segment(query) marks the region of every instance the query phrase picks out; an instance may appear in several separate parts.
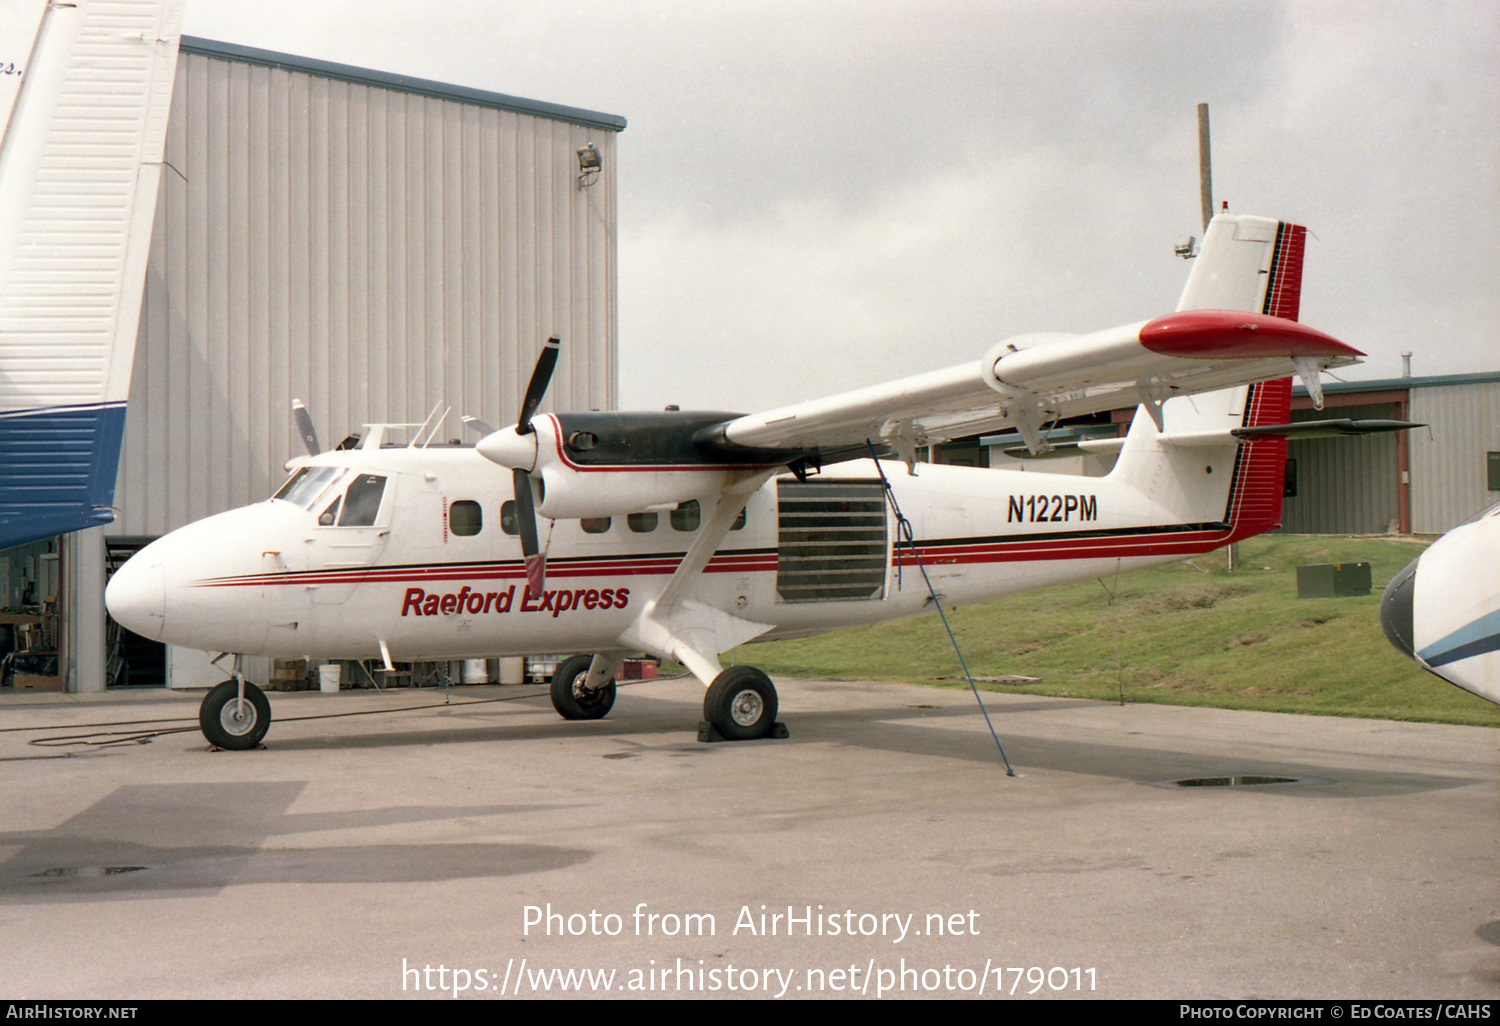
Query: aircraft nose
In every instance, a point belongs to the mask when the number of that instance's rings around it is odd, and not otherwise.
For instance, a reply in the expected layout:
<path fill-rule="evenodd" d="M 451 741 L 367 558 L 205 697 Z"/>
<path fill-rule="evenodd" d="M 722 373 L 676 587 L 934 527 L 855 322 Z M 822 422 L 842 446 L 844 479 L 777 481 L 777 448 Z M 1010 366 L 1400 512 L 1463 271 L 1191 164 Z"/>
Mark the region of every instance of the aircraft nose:
<path fill-rule="evenodd" d="M 1413 610 L 1416 574 L 1420 557 L 1413 560 L 1389 582 L 1384 591 L 1380 605 L 1380 617 L 1383 630 L 1390 643 L 1409 658 L 1416 659 L 1414 643 Z"/>
<path fill-rule="evenodd" d="M 148 555 L 144 552 L 127 561 L 112 577 L 106 589 L 105 602 L 110 615 L 120 624 L 139 635 L 154 640 L 163 640 L 165 605 L 165 572 L 160 562 L 154 559 L 142 558 Z"/>

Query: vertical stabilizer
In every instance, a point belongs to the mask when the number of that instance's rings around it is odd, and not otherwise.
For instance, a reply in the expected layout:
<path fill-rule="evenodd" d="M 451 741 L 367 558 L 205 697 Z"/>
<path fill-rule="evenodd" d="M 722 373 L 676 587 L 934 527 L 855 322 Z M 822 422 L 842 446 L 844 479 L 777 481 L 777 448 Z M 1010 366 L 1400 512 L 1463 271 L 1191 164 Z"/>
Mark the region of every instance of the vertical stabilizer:
<path fill-rule="evenodd" d="M 1306 228 L 1266 218 L 1220 214 L 1211 221 L 1176 310 L 1230 310 L 1262 313 L 1294 320 L 1298 319 Z"/>
<path fill-rule="evenodd" d="M 1225 531 L 1224 544 L 1277 528 L 1281 517 L 1287 441 L 1283 436 L 1263 437 L 1250 442 L 1225 444 L 1223 454 L 1232 456 L 1232 471 L 1227 481 L 1203 473 L 1205 451 L 1158 445 L 1155 427 L 1139 410 L 1115 472 L 1168 496 L 1182 518 L 1210 517 Z M 1178 310 L 1230 310 L 1264 314 L 1291 320 L 1298 320 L 1306 233 L 1305 227 L 1260 217 L 1220 214 L 1212 219 L 1178 305 Z M 1174 399 L 1163 405 L 1164 431 L 1167 435 L 1287 423 L 1290 419 L 1290 377 L 1193 397 Z M 1316 401 L 1322 397 L 1315 366 L 1308 365 L 1304 377 Z"/>
<path fill-rule="evenodd" d="M 0 117 L 6 122 L 0 149 L 0 547 L 107 522 L 114 489 L 180 33 L 181 0 L 76 0 L 67 4 L 16 0 L 0 12 Z"/>
<path fill-rule="evenodd" d="M 1158 431 L 1149 415 L 1138 409 L 1111 477 L 1145 494 L 1160 509 L 1164 522 L 1196 525 L 1217 535 L 1216 544 L 1226 544 L 1276 528 L 1280 523 L 1287 441 L 1284 436 L 1265 436 L 1241 442 L 1230 433 L 1237 428 L 1286 424 L 1290 418 L 1291 380 L 1283 378 L 1247 386 L 1169 400 L 1162 408 L 1165 431 Z M 1195 440 L 1188 444 L 1176 444 L 1173 435 Z"/>

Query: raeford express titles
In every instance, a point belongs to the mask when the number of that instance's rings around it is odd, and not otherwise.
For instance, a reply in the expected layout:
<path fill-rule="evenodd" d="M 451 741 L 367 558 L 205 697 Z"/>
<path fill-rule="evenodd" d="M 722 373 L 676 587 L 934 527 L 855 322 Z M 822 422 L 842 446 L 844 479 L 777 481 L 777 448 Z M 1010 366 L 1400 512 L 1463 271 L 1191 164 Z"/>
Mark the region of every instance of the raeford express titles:
<path fill-rule="evenodd" d="M 513 607 L 520 612 L 550 612 L 554 618 L 569 610 L 595 610 L 622 609 L 627 606 L 630 592 L 628 588 L 585 589 L 544 591 L 536 600 L 522 593 L 519 606 L 514 606 L 517 588 L 514 584 L 502 592 L 479 592 L 466 585 L 457 591 L 443 594 L 431 593 L 417 587 L 407 588 L 400 615 L 430 616 L 466 613 L 471 615 L 502 614 L 512 611 Z"/>

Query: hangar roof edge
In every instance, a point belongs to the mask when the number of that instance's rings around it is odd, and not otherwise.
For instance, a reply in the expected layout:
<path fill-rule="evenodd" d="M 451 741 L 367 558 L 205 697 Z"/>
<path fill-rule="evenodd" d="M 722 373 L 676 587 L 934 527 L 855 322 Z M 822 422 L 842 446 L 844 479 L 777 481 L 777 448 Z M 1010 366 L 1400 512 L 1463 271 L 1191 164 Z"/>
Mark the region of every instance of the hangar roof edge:
<path fill-rule="evenodd" d="M 209 57 L 301 72 L 363 85 L 371 85 L 430 97 L 467 103 L 615 132 L 623 131 L 627 123 L 625 117 L 403 75 L 373 70 L 234 44 L 183 36 L 178 47 L 181 51 Z"/>

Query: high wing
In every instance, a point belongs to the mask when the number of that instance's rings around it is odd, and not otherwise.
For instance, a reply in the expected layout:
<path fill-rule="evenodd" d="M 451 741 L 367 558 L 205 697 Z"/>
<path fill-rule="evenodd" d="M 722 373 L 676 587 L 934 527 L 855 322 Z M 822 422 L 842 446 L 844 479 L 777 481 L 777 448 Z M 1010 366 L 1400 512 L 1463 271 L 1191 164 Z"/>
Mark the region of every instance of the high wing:
<path fill-rule="evenodd" d="M 1319 400 L 1318 372 L 1356 362 L 1362 353 L 1297 321 L 1305 228 L 1262 218 L 1221 214 L 1212 220 L 1175 314 L 1079 336 L 1029 335 L 998 343 L 979 361 L 734 419 L 721 426 L 716 441 L 749 448 L 838 450 L 874 441 L 909 459 L 914 447 L 987 431 L 1017 429 L 1033 453 L 1042 450 L 1041 427 L 1052 420 L 1143 403 L 1159 422 L 1160 404 L 1168 399 L 1297 373 Z"/>
<path fill-rule="evenodd" d="M 1032 455 L 1047 451 L 1043 428 L 1056 419 L 1140 404 L 1163 431 L 1162 404 L 1169 399 L 1298 374 L 1321 406 L 1320 371 L 1355 362 L 1364 354 L 1297 322 L 1305 228 L 1264 218 L 1222 215 L 1212 221 L 1175 313 L 1080 336 L 1025 336 L 996 344 L 978 361 L 750 415 L 694 411 L 560 413 L 525 417 L 519 424 L 488 433 L 475 447 L 480 454 L 512 471 L 521 519 L 600 517 L 671 508 L 680 502 L 714 500 L 743 473 L 785 467 L 800 475 L 812 468 L 870 455 L 871 448 L 913 462 L 920 446 L 987 431 L 1015 429 Z M 545 390 L 545 349 L 532 383 Z"/>

